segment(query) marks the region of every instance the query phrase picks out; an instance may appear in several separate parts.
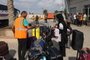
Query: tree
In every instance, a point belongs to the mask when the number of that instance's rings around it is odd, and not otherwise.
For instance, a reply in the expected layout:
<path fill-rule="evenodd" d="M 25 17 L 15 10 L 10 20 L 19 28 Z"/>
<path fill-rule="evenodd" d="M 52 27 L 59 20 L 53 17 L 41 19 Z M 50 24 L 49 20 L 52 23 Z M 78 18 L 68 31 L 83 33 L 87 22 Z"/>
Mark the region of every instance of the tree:
<path fill-rule="evenodd" d="M 7 4 L 8 14 L 9 23 L 9 27 L 12 27 L 12 25 L 14 21 L 14 9 L 13 0 L 7 0 Z"/>

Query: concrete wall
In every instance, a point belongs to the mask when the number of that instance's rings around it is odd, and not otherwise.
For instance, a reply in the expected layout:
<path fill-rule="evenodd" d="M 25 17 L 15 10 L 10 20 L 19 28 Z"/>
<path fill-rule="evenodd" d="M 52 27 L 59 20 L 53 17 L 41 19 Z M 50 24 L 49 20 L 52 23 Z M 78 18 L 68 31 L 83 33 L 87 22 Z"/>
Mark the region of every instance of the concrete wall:
<path fill-rule="evenodd" d="M 69 9 L 75 7 L 76 7 L 76 12 L 83 12 L 84 7 L 85 5 L 89 5 L 90 4 L 90 0 L 70 0 L 69 3 Z"/>

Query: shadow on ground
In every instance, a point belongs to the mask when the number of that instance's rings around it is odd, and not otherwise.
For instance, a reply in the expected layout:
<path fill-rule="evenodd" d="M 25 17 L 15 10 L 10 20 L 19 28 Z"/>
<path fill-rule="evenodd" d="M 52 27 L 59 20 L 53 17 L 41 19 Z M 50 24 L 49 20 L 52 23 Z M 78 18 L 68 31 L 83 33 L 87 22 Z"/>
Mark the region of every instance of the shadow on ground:
<path fill-rule="evenodd" d="M 69 59 L 67 60 L 76 60 L 76 57 L 69 57 Z"/>
<path fill-rule="evenodd" d="M 10 50 L 9 53 L 12 57 L 14 57 L 16 53 L 16 51 L 14 50 Z"/>
<path fill-rule="evenodd" d="M 9 51 L 9 55 L 8 53 L 5 57 L 6 60 L 17 60 L 15 59 L 14 58 L 14 57 L 16 53 L 16 51 L 12 49 L 10 50 Z"/>

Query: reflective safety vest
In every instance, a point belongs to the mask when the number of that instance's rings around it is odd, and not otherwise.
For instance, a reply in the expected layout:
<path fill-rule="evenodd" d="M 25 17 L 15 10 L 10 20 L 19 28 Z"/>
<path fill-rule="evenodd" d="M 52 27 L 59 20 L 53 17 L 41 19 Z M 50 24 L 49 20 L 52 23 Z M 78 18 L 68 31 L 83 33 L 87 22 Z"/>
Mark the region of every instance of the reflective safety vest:
<path fill-rule="evenodd" d="M 16 19 L 14 24 L 15 28 L 15 38 L 20 39 L 28 38 L 27 37 L 27 30 L 24 25 L 23 20 L 24 22 L 24 18 L 20 17 Z"/>
<path fill-rule="evenodd" d="M 37 28 L 33 28 L 32 31 L 32 36 L 34 36 L 38 39 L 40 39 L 40 28 L 38 26 Z"/>

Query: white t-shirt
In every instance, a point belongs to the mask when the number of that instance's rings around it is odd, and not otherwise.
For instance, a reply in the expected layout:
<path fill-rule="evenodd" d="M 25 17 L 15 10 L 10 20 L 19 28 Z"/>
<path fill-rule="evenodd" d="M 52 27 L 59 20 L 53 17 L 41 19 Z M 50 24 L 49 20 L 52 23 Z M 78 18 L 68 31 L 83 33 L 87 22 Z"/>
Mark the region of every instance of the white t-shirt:
<path fill-rule="evenodd" d="M 54 31 L 55 35 L 55 36 L 59 36 L 59 29 L 57 28 L 56 27 Z"/>
<path fill-rule="evenodd" d="M 87 15 L 85 14 L 84 13 L 83 20 L 86 20 Z"/>
<path fill-rule="evenodd" d="M 73 19 L 76 19 L 76 15 L 72 16 L 75 18 Z"/>
<path fill-rule="evenodd" d="M 55 35 L 56 36 L 59 38 L 53 38 L 51 39 L 57 42 L 60 42 L 61 40 L 61 34 L 59 34 L 59 29 L 57 28 L 56 27 L 54 31 Z"/>
<path fill-rule="evenodd" d="M 59 25 L 59 29 L 63 30 L 64 28 L 63 24 L 61 22 Z"/>

